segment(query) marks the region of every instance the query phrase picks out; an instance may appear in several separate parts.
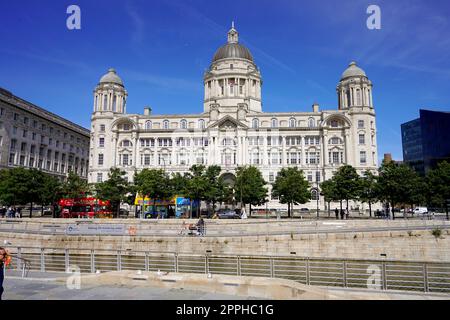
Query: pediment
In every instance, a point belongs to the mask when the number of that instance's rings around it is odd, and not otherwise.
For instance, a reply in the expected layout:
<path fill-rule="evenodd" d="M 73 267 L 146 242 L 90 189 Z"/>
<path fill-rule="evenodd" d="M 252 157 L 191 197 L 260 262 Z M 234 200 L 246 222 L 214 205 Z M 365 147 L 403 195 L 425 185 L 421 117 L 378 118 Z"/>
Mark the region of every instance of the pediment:
<path fill-rule="evenodd" d="M 230 116 L 226 116 L 221 119 L 211 124 L 208 128 L 230 129 L 243 128 L 247 128 L 249 127 L 236 119 Z"/>

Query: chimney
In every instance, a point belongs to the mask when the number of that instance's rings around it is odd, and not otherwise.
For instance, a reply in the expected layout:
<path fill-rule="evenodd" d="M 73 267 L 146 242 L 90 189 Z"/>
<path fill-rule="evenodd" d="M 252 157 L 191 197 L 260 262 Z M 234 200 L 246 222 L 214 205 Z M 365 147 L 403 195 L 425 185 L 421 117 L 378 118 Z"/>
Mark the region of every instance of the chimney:
<path fill-rule="evenodd" d="M 144 115 L 148 116 L 151 115 L 152 111 L 152 108 L 149 106 L 145 106 L 144 109 Z"/>
<path fill-rule="evenodd" d="M 312 109 L 314 113 L 318 113 L 319 111 L 319 104 L 315 102 L 312 106 Z"/>

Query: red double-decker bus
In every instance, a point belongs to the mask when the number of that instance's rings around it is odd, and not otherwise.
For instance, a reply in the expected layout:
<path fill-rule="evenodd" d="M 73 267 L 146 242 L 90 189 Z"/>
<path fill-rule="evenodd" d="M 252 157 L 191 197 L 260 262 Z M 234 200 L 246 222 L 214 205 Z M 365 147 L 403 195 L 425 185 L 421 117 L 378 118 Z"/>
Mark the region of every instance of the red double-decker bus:
<path fill-rule="evenodd" d="M 94 198 L 89 198 L 62 199 L 58 203 L 61 209 L 61 217 L 64 218 L 112 218 L 113 214 L 110 202 L 111 201 L 107 200 L 106 201 Z"/>

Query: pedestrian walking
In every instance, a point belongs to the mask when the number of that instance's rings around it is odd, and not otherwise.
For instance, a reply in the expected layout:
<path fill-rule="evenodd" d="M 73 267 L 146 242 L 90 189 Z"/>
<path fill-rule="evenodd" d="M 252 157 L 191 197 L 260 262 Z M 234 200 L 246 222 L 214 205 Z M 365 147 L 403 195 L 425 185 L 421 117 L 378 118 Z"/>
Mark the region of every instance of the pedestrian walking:
<path fill-rule="evenodd" d="M 344 220 L 345 213 L 343 209 L 340 210 L 341 220 Z"/>
<path fill-rule="evenodd" d="M 8 254 L 6 250 L 4 248 L 0 247 L 0 300 L 2 300 L 2 295 L 4 291 L 3 285 L 4 279 L 4 274 L 5 268 L 10 262 L 11 258 Z"/>
<path fill-rule="evenodd" d="M 345 214 L 347 221 L 349 218 L 349 211 L 347 207 L 346 210 L 346 214 Z"/>
<path fill-rule="evenodd" d="M 0 212 L 1 218 L 5 218 L 6 212 L 7 210 L 5 206 L 3 206 L 0 210 Z"/>
<path fill-rule="evenodd" d="M 11 207 L 9 207 L 7 211 L 7 217 L 9 218 L 13 218 L 13 208 Z"/>
<path fill-rule="evenodd" d="M 336 207 L 335 210 L 334 209 L 336 219 L 339 220 L 339 211 Z"/>
<path fill-rule="evenodd" d="M 203 219 L 204 218 L 200 218 L 196 225 L 197 225 L 198 230 L 199 234 L 199 235 L 204 236 L 205 234 L 205 223 Z"/>

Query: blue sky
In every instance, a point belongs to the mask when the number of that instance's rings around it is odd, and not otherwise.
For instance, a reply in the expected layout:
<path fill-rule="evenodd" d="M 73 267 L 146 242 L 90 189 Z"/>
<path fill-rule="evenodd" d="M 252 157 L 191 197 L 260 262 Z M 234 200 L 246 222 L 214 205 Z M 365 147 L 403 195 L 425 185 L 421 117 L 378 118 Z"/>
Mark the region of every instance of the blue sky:
<path fill-rule="evenodd" d="M 343 71 L 353 59 L 365 70 L 374 85 L 374 102 L 377 114 L 379 155 L 390 152 L 397 160 L 402 158 L 400 124 L 418 117 L 420 107 L 450 112 L 450 3 L 446 0 L 397 0 L 393 1 L 339 0 L 290 1 L 256 0 L 223 1 L 207 0 L 190 1 L 100 0 L 93 1 L 77 0 L 19 0 L 0 3 L 0 86 L 23 98 L 88 128 L 93 104 L 92 92 L 99 79 L 110 67 L 114 67 L 122 78 L 129 93 L 128 113 L 142 113 L 144 105 L 151 105 L 155 113 L 201 113 L 203 96 L 202 75 L 210 63 L 215 50 L 226 42 L 226 34 L 233 19 L 240 34 L 240 41 L 251 50 L 264 78 L 263 93 L 263 111 L 309 111 L 313 102 L 317 101 L 323 109 L 337 109 L 336 86 Z M 382 30 L 370 30 L 366 28 L 367 7 L 372 4 L 380 5 L 382 18 Z M 66 9 L 71 3 L 81 7 L 81 30 L 70 31 L 66 27 Z"/>

